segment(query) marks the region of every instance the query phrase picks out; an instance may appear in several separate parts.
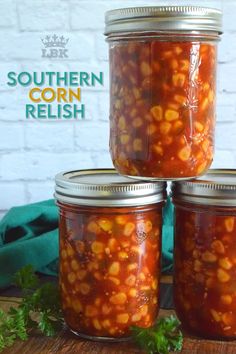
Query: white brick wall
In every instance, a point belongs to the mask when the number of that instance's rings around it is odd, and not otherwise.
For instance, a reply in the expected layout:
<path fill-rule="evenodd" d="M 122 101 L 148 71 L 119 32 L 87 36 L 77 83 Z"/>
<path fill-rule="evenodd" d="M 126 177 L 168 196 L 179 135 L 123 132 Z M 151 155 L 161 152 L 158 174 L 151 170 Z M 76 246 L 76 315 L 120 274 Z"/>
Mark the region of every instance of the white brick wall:
<path fill-rule="evenodd" d="M 109 100 L 108 91 L 109 87 L 108 72 L 108 49 L 103 35 L 104 25 L 104 12 L 109 9 L 121 7 L 166 4 L 189 4 L 209 6 L 215 6 L 224 10 L 224 27 L 225 33 L 219 49 L 218 104 L 218 121 L 216 139 L 216 156 L 213 166 L 235 168 L 236 162 L 236 25 L 235 17 L 236 0 L 198 0 L 166 0 L 60 0 L 0 0 L 0 155 L 0 218 L 12 206 L 41 200 L 53 197 L 53 181 L 54 175 L 62 170 L 81 168 L 108 167 L 112 166 L 108 148 L 109 133 L 108 116 Z M 27 101 L 27 89 L 18 88 L 8 88 L 4 82 L 8 71 L 24 71 L 85 71 L 104 72 L 105 83 L 103 87 L 82 90 L 82 98 L 86 106 L 86 119 L 82 121 L 27 121 L 24 117 L 24 106 Z M 42 60 L 41 55 L 41 38 L 48 34 L 62 34 L 69 37 L 69 60 Z"/>

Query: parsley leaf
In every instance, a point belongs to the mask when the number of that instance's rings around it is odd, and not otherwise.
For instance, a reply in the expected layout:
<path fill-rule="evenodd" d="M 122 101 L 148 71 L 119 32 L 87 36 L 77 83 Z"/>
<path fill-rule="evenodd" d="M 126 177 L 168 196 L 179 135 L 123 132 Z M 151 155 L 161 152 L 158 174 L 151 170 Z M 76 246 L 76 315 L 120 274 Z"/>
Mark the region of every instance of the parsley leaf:
<path fill-rule="evenodd" d="M 163 318 L 158 319 L 156 323 L 153 327 L 147 328 L 143 328 L 135 326 L 131 326 L 132 336 L 136 343 L 149 354 L 169 354 L 170 351 L 179 351 L 182 349 L 183 341 L 183 336 L 179 328 L 180 324 L 178 320 L 175 316 L 171 315 L 171 316 Z"/>
<path fill-rule="evenodd" d="M 39 279 L 34 273 L 32 265 L 28 265 L 17 272 L 14 277 L 15 284 L 20 287 L 23 293 L 23 297 L 17 308 L 11 307 L 8 312 L 0 311 L 0 351 L 7 347 L 13 345 L 16 339 L 27 340 L 30 331 L 37 330 L 48 336 L 53 336 L 62 328 L 63 322 L 61 307 L 60 306 L 58 284 L 46 283 L 39 287 Z"/>

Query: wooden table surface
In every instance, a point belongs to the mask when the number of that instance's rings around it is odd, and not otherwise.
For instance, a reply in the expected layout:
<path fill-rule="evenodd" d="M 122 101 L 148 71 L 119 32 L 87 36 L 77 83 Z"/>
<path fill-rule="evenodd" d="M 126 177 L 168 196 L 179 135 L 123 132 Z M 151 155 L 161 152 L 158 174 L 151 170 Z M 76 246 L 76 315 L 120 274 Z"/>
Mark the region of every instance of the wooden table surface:
<path fill-rule="evenodd" d="M 63 329 L 56 337 L 50 338 L 35 334 L 30 336 L 30 337 L 26 342 L 18 341 L 11 347 L 1 352 L 1 354 L 46 354 L 50 353 L 65 354 L 141 354 L 145 354 L 145 352 L 137 348 L 132 342 L 114 343 L 105 343 L 82 340 L 68 331 L 67 329 Z M 181 353 L 186 354 L 236 354 L 236 341 L 229 342 L 213 341 L 197 338 L 195 338 L 185 335 L 183 349 Z M 11 304 L 11 300 L 13 307 L 15 298 L 7 296 L 0 296 L 0 308 L 6 310 Z M 174 311 L 170 309 L 160 309 L 160 316 L 164 316 L 174 314 Z M 170 279 L 166 278 L 163 282 L 168 283 Z"/>

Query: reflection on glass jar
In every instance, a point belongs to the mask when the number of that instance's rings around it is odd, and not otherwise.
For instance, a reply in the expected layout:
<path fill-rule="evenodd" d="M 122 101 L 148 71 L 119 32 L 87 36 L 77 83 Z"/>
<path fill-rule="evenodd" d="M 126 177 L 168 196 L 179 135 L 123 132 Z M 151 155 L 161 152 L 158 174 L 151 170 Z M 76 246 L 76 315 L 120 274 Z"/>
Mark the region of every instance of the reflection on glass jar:
<path fill-rule="evenodd" d="M 219 38 L 218 26 L 220 19 L 220 12 L 211 11 L 204 13 L 197 7 L 195 12 L 188 12 L 186 8 L 181 8 L 176 15 L 176 8 L 152 8 L 155 10 L 135 10 L 137 25 L 132 25 L 133 15 L 128 12 L 117 11 L 117 19 L 121 20 L 119 29 L 115 28 L 114 11 L 107 15 L 107 32 L 110 49 L 110 150 L 114 165 L 119 172 L 125 175 L 163 179 L 181 179 L 194 177 L 204 174 L 212 163 L 214 147 L 216 88 L 217 42 Z M 204 30 L 198 22 L 196 16 L 202 16 L 203 21 L 207 21 L 204 16 L 208 13 L 215 25 Z M 122 22 L 123 15 L 130 24 L 130 30 L 125 31 L 128 22 Z M 165 25 L 160 21 L 160 17 L 165 20 Z M 183 15 L 187 12 L 187 22 Z M 143 16 L 141 21 L 138 16 Z"/>
<path fill-rule="evenodd" d="M 185 329 L 201 336 L 213 338 L 227 338 L 236 337 L 236 320 L 235 316 L 236 304 L 236 246 L 235 242 L 236 228 L 236 176 L 235 171 L 218 171 L 210 170 L 209 174 L 198 180 L 191 182 L 176 183 L 173 188 L 173 198 L 176 211 L 174 269 L 174 296 L 176 311 Z M 227 180 L 230 176 L 231 181 Z"/>
<path fill-rule="evenodd" d="M 63 199 L 64 193 L 57 192 L 56 196 L 60 210 L 60 283 L 62 306 L 65 320 L 70 329 L 79 335 L 109 340 L 128 337 L 130 326 L 135 324 L 145 327 L 151 326 L 154 322 L 157 315 L 159 304 L 159 293 L 162 209 L 165 191 L 163 184 L 158 186 L 154 184 L 141 183 L 121 177 L 112 170 L 93 171 L 92 180 L 90 173 L 81 171 L 57 176 L 57 185 L 63 177 L 66 182 L 76 180 L 76 184 L 81 183 L 81 187 L 77 190 L 77 197 L 71 197 L 66 203 Z M 112 199 L 108 200 L 103 190 L 109 191 L 113 194 Z M 94 195 L 91 201 L 88 196 L 93 188 Z M 103 206 L 104 200 L 111 206 Z M 144 205 L 138 207 L 137 202 Z M 109 185 L 109 178 L 113 181 Z M 85 182 L 87 177 L 89 185 Z M 122 202 L 127 206 L 121 206 Z M 121 195 L 124 191 L 126 195 Z M 99 200 L 99 205 L 95 206 Z M 77 188 L 74 184 L 73 188 Z"/>

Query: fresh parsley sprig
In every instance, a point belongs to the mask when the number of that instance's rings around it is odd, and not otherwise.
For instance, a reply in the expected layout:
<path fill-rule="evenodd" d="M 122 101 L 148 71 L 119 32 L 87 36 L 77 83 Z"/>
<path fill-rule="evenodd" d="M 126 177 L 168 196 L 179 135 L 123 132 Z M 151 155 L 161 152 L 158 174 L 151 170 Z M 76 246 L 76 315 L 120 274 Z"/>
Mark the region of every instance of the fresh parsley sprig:
<path fill-rule="evenodd" d="M 158 319 L 156 323 L 153 327 L 147 328 L 142 328 L 135 326 L 131 326 L 132 334 L 133 338 L 136 343 L 149 354 L 167 354 L 171 351 L 179 351 L 182 349 L 183 341 L 183 336 L 179 328 L 180 324 L 178 320 L 175 316 L 171 315 L 171 316 Z"/>
<path fill-rule="evenodd" d="M 10 307 L 9 311 L 7 312 L 0 310 L 0 351 L 14 343 L 16 339 L 26 340 L 33 329 L 37 329 L 45 335 L 48 336 L 54 336 L 60 328 L 62 328 L 63 321 L 59 298 L 59 294 L 58 285 L 51 283 L 46 283 L 39 287 L 39 279 L 34 273 L 32 265 L 28 265 L 17 272 L 14 278 L 16 284 L 22 291 L 23 297 L 17 307 Z"/>

